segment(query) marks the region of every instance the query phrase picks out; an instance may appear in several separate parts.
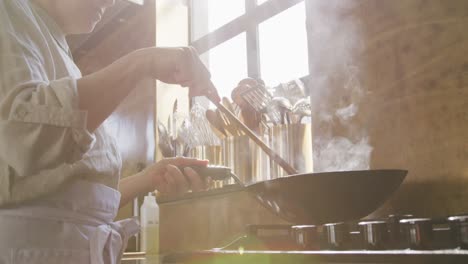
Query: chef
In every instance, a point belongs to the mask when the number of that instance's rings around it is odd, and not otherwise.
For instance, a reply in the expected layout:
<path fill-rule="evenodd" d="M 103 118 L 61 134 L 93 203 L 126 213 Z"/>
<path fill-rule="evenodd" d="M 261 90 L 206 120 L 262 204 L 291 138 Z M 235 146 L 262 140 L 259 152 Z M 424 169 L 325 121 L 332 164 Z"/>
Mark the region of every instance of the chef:
<path fill-rule="evenodd" d="M 185 158 L 166 159 L 153 164 L 136 175 L 120 180 L 121 160 L 114 141 L 108 134 L 102 124 L 106 119 L 141 80 L 152 78 L 190 88 L 191 95 L 201 94 L 197 71 L 201 64 L 198 56 L 189 48 L 161 48 L 153 47 L 134 51 L 95 73 L 83 77 L 73 61 L 66 39 L 66 35 L 91 32 L 107 8 L 114 4 L 114 0 L 1 0 L 0 5 L 0 263 L 90 263 L 97 264 L 118 263 L 129 237 L 138 232 L 138 223 L 133 219 L 114 222 L 118 208 L 140 194 L 155 190 L 170 193 L 204 189 L 206 184 L 190 166 L 206 166 L 208 161 Z"/>

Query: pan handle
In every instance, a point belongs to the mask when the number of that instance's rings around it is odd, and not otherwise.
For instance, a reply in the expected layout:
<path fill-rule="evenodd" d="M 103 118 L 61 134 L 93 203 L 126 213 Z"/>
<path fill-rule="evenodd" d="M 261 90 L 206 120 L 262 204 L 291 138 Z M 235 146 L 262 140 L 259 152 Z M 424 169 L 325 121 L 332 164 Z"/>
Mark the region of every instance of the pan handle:
<path fill-rule="evenodd" d="M 231 168 L 223 166 L 217 166 L 209 165 L 207 166 L 190 166 L 190 168 L 194 169 L 200 176 L 205 178 L 209 177 L 214 180 L 225 180 L 231 178 L 233 178 L 236 183 L 241 186 L 245 186 L 244 185 L 240 180 L 237 175 L 232 172 Z M 179 167 L 179 168 L 182 172 L 184 167 Z"/>

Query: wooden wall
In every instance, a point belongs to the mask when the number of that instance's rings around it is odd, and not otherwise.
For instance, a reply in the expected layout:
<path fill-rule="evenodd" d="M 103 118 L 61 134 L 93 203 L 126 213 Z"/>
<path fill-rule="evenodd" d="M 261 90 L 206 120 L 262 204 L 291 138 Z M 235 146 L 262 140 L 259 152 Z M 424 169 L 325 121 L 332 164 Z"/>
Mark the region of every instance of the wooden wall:
<path fill-rule="evenodd" d="M 330 1 L 310 0 L 308 4 L 311 19 L 308 23 L 309 30 L 314 32 L 309 48 L 313 52 L 312 77 L 318 80 L 311 88 L 315 111 L 314 136 L 328 133 L 333 136 L 341 135 L 354 139 L 367 135 L 373 150 L 370 161 L 370 168 L 400 168 L 410 170 L 407 179 L 396 195 L 377 215 L 392 212 L 410 213 L 427 216 L 439 216 L 468 212 L 468 2 L 463 0 L 409 0 L 405 1 L 379 0 L 334 0 Z M 322 113 L 331 113 L 354 102 L 358 107 L 358 113 L 345 123 L 335 118 L 331 121 L 321 118 Z M 355 79 L 353 84 L 349 85 L 353 73 Z M 313 160 L 316 164 L 322 160 Z"/>

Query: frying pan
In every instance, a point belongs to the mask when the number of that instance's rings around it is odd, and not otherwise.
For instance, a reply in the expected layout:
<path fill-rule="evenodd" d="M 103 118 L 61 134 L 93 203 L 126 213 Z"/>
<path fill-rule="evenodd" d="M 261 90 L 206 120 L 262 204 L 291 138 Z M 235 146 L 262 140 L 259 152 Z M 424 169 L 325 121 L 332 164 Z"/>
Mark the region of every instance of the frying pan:
<path fill-rule="evenodd" d="M 321 224 L 357 220 L 370 214 L 383 204 L 400 185 L 406 176 L 407 171 L 394 169 L 380 170 L 345 171 L 297 174 L 286 177 L 254 183 L 249 185 L 243 185 L 235 174 L 227 167 L 210 166 L 193 168 L 202 176 L 209 177 L 216 180 L 222 180 L 230 177 L 234 178 L 237 183 L 242 186 L 261 204 L 275 214 L 288 221 L 295 224 Z"/>

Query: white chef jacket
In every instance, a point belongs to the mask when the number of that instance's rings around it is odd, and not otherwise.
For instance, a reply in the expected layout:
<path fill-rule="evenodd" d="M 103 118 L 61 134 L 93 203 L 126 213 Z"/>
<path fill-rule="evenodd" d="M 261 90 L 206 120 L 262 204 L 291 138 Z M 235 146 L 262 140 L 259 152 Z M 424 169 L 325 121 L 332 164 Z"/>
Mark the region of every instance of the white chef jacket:
<path fill-rule="evenodd" d="M 117 212 L 121 194 L 117 190 L 121 166 L 121 159 L 115 143 L 102 126 L 92 133 L 86 130 L 87 112 L 79 109 L 76 80 L 82 75 L 72 60 L 65 36 L 56 23 L 39 7 L 28 0 L 0 0 L 0 263 L 117 263 L 128 238 L 138 230 L 135 220 L 126 220 L 116 223 L 112 222 Z"/>
<path fill-rule="evenodd" d="M 112 188 L 117 189 L 121 165 L 121 159 L 115 143 L 102 126 L 93 133 L 86 130 L 87 112 L 79 109 L 76 80 L 81 77 L 81 73 L 73 61 L 64 35 L 54 21 L 41 9 L 28 0 L 1 0 L 0 5 L 0 206 L 11 203 L 15 203 L 37 197 L 56 189 L 67 180 L 78 178 L 101 183 Z"/>

